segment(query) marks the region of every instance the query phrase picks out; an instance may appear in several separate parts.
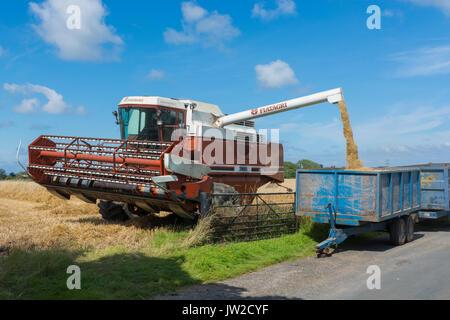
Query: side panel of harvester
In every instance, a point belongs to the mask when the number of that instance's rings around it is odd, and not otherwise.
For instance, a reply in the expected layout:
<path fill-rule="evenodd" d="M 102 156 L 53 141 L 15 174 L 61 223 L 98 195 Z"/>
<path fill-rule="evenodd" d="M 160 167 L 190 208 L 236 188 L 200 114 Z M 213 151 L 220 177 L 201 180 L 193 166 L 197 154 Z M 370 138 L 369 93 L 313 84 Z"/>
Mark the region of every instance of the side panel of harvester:
<path fill-rule="evenodd" d="M 336 210 L 336 225 L 358 226 L 365 222 L 382 222 L 420 209 L 420 175 L 418 169 L 398 171 L 353 171 L 301 170 L 297 171 L 297 178 L 296 211 L 299 216 L 312 216 L 315 222 L 330 223 L 330 216 L 327 206 L 331 204 Z"/>
<path fill-rule="evenodd" d="M 283 148 L 282 144 L 267 142 L 255 142 L 212 139 L 197 137 L 183 137 L 183 146 L 184 150 L 174 150 L 173 155 L 194 159 L 199 162 L 209 167 L 210 171 L 208 175 L 216 182 L 223 183 L 232 186 L 238 193 L 256 193 L 261 186 L 271 181 L 280 182 L 284 182 L 284 171 Z M 182 154 L 187 151 L 187 155 Z"/>

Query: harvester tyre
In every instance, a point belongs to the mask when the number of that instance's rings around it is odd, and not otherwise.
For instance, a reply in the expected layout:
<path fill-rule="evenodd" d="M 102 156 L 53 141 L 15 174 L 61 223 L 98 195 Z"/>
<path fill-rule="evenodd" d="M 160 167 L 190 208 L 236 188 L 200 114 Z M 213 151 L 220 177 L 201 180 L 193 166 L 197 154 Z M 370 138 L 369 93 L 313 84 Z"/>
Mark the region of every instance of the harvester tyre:
<path fill-rule="evenodd" d="M 108 221 L 116 221 L 121 222 L 125 221 L 129 219 L 129 216 L 123 208 L 123 204 L 121 203 L 103 200 L 100 200 L 99 204 L 98 202 L 98 207 L 100 208 L 99 212 L 103 218 L 104 219 Z"/>
<path fill-rule="evenodd" d="M 224 196 L 216 196 L 214 197 L 214 201 L 216 205 L 223 205 L 226 203 L 234 204 L 238 202 L 239 202 L 239 198 L 238 193 L 235 189 L 235 188 L 229 185 L 215 182 L 214 184 L 213 182 L 213 191 L 212 189 L 213 194 L 228 194 Z"/>
<path fill-rule="evenodd" d="M 406 227 L 405 220 L 401 218 L 397 218 L 399 219 L 395 219 L 390 223 L 389 230 L 390 236 L 390 240 L 393 245 L 398 246 L 403 245 L 406 241 Z"/>

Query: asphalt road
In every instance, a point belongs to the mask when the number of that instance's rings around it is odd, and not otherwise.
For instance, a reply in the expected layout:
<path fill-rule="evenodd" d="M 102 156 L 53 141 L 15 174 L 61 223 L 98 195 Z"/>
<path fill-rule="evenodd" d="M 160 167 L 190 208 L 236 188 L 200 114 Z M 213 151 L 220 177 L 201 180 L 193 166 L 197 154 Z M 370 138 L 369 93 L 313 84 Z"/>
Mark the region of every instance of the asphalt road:
<path fill-rule="evenodd" d="M 318 259 L 314 257 L 278 264 L 253 273 L 229 280 L 213 284 L 194 286 L 157 299 L 191 299 L 196 300 L 227 299 L 450 299 L 450 224 L 445 226 L 419 226 L 414 241 L 399 247 L 394 247 L 389 244 L 387 235 L 368 240 L 352 241 L 343 245 L 342 249 L 331 257 Z M 379 266 L 381 273 L 381 288 L 370 290 L 366 287 L 369 276 L 367 268 L 372 265 Z"/>

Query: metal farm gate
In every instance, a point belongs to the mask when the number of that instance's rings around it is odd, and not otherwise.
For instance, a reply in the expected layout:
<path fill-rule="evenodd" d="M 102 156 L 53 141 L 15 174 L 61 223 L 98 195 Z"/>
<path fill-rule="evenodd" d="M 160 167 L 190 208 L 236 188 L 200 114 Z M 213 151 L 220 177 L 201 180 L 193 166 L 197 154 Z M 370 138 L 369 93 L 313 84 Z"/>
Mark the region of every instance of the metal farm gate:
<path fill-rule="evenodd" d="M 249 241 L 266 239 L 278 237 L 287 234 L 291 234 L 296 232 L 298 228 L 298 222 L 295 213 L 295 192 L 287 192 L 283 193 L 248 193 L 242 194 L 228 193 L 212 194 L 203 201 L 202 217 L 212 216 L 212 230 L 211 237 L 213 241 L 220 242 Z"/>

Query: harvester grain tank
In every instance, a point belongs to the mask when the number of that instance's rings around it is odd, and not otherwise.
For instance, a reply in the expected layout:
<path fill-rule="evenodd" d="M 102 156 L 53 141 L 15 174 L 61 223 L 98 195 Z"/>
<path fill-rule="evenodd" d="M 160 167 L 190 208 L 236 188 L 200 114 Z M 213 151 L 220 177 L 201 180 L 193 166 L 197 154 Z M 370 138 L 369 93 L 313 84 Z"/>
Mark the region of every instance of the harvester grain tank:
<path fill-rule="evenodd" d="M 282 144 L 266 142 L 266 137 L 256 132 L 253 119 L 326 102 L 337 103 L 343 99 L 342 89 L 334 89 L 225 116 L 217 105 L 190 100 L 181 100 L 147 96 L 129 97 L 122 99 L 115 114 L 121 130 L 121 139 L 111 139 L 42 135 L 29 145 L 29 162 L 28 171 L 33 180 L 44 186 L 53 194 L 65 199 L 75 196 L 87 202 L 96 203 L 99 199 L 100 212 L 105 219 L 124 220 L 131 214 L 143 215 L 169 211 L 188 219 L 197 219 L 200 208 L 200 201 L 202 193 L 222 192 L 252 193 L 267 182 L 284 182 Z M 225 157 L 216 150 L 225 150 Z"/>

